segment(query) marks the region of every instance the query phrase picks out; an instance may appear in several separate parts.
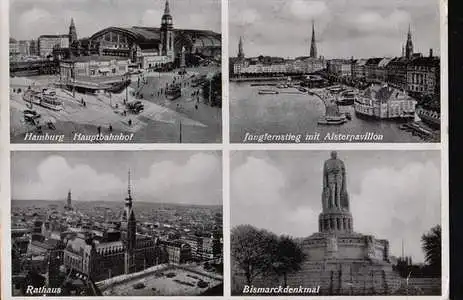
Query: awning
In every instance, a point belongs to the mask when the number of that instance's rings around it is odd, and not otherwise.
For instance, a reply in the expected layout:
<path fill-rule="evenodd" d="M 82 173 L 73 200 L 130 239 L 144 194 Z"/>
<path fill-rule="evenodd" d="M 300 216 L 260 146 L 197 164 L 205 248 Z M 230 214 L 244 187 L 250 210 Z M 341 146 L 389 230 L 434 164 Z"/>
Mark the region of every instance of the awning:
<path fill-rule="evenodd" d="M 101 73 L 109 73 L 110 71 L 110 69 L 108 68 L 100 68 L 98 71 Z"/>

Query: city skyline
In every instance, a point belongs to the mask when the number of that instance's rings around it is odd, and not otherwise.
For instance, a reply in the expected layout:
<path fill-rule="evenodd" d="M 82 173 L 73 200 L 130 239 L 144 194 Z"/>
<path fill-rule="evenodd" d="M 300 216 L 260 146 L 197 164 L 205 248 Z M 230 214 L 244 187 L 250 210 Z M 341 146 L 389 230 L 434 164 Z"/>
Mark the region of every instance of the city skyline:
<path fill-rule="evenodd" d="M 295 0 L 283 2 L 277 0 L 263 1 L 251 1 L 236 0 L 230 5 L 229 14 L 230 32 L 229 49 L 231 58 L 237 55 L 239 37 L 243 37 L 244 43 L 244 52 L 247 57 L 252 57 L 263 55 L 293 58 L 300 56 L 309 56 L 312 26 L 314 20 L 318 55 L 327 58 L 348 58 L 389 57 L 400 56 L 407 37 L 408 26 L 410 25 L 412 33 L 415 51 L 427 55 L 431 47 L 436 55 L 440 55 L 440 35 L 439 6 L 438 1 L 428 0 L 416 2 L 395 0 L 386 3 L 378 1 L 357 1 L 348 5 L 343 1 L 334 0 L 326 1 L 311 1 Z"/>
<path fill-rule="evenodd" d="M 53 34 L 68 34 L 68 28 L 73 17 L 79 38 L 88 37 L 105 27 L 116 26 L 126 27 L 133 26 L 160 27 L 160 22 L 164 7 L 165 0 L 138 0 L 136 6 L 129 1 L 123 0 L 76 0 L 70 1 L 60 0 L 56 1 L 42 0 L 13 0 L 10 4 L 10 37 L 19 40 L 37 39 L 40 35 Z M 174 28 L 193 28 L 221 32 L 221 2 L 216 0 L 196 2 L 189 0 L 180 0 L 169 3 L 173 18 Z"/>
<path fill-rule="evenodd" d="M 118 151 L 100 151 L 88 153 L 80 152 L 12 152 L 12 170 L 11 177 L 12 185 L 11 196 L 13 200 L 23 201 L 32 200 L 49 200 L 64 201 L 70 189 L 74 201 L 100 201 L 123 202 L 127 192 L 127 171 L 131 171 L 131 182 L 134 202 L 197 205 L 222 205 L 222 171 L 220 153 L 213 151 L 198 152 L 194 151 L 138 151 L 134 152 Z"/>
<path fill-rule="evenodd" d="M 376 238 L 390 240 L 391 255 L 400 256 L 402 239 L 405 244 L 405 255 L 411 255 L 415 262 L 424 262 L 424 256 L 421 246 L 420 236 L 441 222 L 440 153 L 436 151 L 338 151 L 338 158 L 344 161 L 347 172 L 347 191 L 350 197 L 350 208 L 353 218 L 354 232 L 365 234 L 373 234 Z M 231 181 L 230 190 L 231 228 L 241 224 L 248 224 L 280 234 L 290 235 L 296 237 L 307 237 L 318 230 L 318 216 L 321 211 L 322 177 L 323 162 L 330 157 L 329 151 L 243 151 L 231 153 Z M 255 219 L 256 215 L 263 216 Z"/>

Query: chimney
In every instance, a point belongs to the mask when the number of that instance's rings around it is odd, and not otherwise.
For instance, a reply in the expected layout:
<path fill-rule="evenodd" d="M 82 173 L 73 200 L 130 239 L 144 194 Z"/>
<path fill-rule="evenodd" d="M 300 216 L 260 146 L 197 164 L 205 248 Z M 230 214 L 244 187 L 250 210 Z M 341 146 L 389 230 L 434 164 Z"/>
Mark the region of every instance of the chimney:
<path fill-rule="evenodd" d="M 432 59 L 433 55 L 433 50 L 434 49 L 430 48 L 429 53 L 429 57 L 431 57 Z"/>

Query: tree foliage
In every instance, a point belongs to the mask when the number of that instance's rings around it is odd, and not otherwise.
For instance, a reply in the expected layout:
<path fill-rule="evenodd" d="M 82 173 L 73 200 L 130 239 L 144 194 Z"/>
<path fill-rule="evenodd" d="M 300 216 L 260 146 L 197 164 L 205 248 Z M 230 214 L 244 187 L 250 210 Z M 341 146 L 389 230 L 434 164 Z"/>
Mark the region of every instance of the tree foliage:
<path fill-rule="evenodd" d="M 251 285 L 254 279 L 258 276 L 276 275 L 283 276 L 284 284 L 287 285 L 287 275 L 292 272 L 299 270 L 302 262 L 304 259 L 304 254 L 300 246 L 289 236 L 278 236 L 268 231 L 256 228 L 250 225 L 241 225 L 232 229 L 231 234 L 231 254 L 236 264 L 244 274 L 247 284 Z"/>
<path fill-rule="evenodd" d="M 436 225 L 427 233 L 423 234 L 421 238 L 422 248 L 425 254 L 425 263 L 429 266 L 430 270 L 436 274 L 441 274 L 441 229 L 440 225 Z"/>

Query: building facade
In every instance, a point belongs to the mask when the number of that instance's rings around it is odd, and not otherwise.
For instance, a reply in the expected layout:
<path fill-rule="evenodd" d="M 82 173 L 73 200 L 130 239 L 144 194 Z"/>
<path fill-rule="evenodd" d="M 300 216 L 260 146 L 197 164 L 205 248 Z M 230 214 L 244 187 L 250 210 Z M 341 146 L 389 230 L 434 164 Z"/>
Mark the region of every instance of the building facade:
<path fill-rule="evenodd" d="M 88 79 L 109 78 L 107 77 L 115 78 L 120 82 L 129 69 L 129 59 L 121 57 L 95 56 L 82 56 L 60 61 L 60 80 L 63 82 L 70 82 Z"/>
<path fill-rule="evenodd" d="M 44 57 L 50 56 L 53 55 L 53 49 L 60 48 L 69 48 L 69 35 L 65 34 L 61 34 L 63 35 L 43 35 L 39 36 L 38 41 L 38 52 L 39 56 Z"/>
<path fill-rule="evenodd" d="M 440 60 L 436 57 L 432 56 L 432 50 L 430 50 L 430 55 L 427 57 L 418 57 L 411 60 L 407 65 L 407 89 L 411 94 L 419 96 L 432 95 L 439 95 L 440 91 Z"/>

